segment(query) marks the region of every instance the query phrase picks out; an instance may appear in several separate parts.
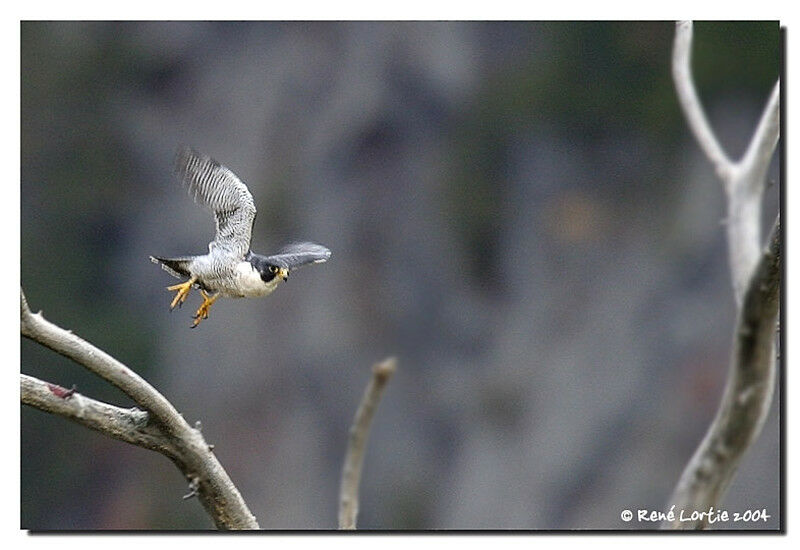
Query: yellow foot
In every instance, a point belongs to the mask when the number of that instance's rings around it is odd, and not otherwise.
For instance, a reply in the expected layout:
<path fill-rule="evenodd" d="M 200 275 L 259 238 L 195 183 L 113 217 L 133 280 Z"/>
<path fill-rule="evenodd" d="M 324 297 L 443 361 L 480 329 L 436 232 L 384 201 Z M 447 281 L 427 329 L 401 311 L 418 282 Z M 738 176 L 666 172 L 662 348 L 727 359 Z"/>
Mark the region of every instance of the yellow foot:
<path fill-rule="evenodd" d="M 170 306 L 171 310 L 180 305 L 185 301 L 193 285 L 198 278 L 194 276 L 187 281 L 183 283 L 167 287 L 167 291 L 177 291 L 177 292 Z"/>
<path fill-rule="evenodd" d="M 210 310 L 211 305 L 215 302 L 219 295 L 219 292 L 213 296 L 209 296 L 206 292 L 201 290 L 201 294 L 204 296 L 204 301 L 198 309 L 195 316 L 191 328 L 194 328 L 199 325 L 202 320 L 208 318 L 209 308 Z"/>

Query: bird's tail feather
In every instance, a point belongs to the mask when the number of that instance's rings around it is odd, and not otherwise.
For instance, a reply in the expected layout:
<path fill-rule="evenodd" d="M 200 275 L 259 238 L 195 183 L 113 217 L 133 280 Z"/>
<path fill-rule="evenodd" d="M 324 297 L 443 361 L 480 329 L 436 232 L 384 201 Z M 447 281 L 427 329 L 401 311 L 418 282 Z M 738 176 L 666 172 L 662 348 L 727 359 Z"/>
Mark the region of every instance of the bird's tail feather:
<path fill-rule="evenodd" d="M 191 276 L 188 270 L 188 266 L 194 257 L 164 258 L 150 256 L 150 259 L 153 263 L 160 264 L 163 269 L 177 278 L 187 277 Z"/>

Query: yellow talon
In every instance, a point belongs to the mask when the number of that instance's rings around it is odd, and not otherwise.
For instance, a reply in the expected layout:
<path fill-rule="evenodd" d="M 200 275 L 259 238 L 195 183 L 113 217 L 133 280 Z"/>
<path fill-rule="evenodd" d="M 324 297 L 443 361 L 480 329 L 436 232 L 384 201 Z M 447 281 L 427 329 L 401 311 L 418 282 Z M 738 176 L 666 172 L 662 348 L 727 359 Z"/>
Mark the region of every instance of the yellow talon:
<path fill-rule="evenodd" d="M 196 281 L 197 277 L 193 276 L 186 282 L 167 287 L 167 291 L 177 291 L 177 292 L 170 306 L 171 311 L 177 305 L 181 305 L 186 299 L 193 285 Z"/>
<path fill-rule="evenodd" d="M 219 295 L 219 292 L 213 296 L 209 296 L 205 291 L 201 290 L 201 294 L 204 296 L 204 301 L 198 309 L 195 316 L 193 321 L 192 328 L 198 326 L 202 320 L 208 318 L 209 308 L 210 310 L 211 305 L 215 302 Z"/>

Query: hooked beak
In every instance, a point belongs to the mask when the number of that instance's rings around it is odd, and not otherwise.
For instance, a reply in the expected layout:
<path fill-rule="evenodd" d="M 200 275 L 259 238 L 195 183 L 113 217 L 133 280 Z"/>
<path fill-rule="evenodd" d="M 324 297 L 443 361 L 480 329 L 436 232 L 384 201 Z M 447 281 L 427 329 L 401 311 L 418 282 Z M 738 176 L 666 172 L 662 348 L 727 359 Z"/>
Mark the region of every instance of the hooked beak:
<path fill-rule="evenodd" d="M 289 273 L 288 269 L 284 268 L 280 268 L 277 274 L 283 281 L 287 281 Z"/>

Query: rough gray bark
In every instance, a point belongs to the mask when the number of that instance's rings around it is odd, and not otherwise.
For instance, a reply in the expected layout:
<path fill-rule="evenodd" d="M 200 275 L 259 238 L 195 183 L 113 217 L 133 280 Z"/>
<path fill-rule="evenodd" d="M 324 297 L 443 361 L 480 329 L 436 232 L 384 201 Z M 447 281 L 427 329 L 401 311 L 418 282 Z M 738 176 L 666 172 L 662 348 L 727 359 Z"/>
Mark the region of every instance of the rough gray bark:
<path fill-rule="evenodd" d="M 762 252 L 760 232 L 763 193 L 766 186 L 766 174 L 780 134 L 780 80 L 775 84 L 757 128 L 745 153 L 739 161 L 734 162 L 725 154 L 708 122 L 694 86 L 691 69 L 692 22 L 677 22 L 673 54 L 673 76 L 680 102 L 688 123 L 699 144 L 713 165 L 726 193 L 728 209 L 726 224 L 730 268 L 738 314 L 732 354 L 725 390 L 715 418 L 701 443 L 685 468 L 668 504 L 668 508 L 674 506 L 676 520 L 663 522 L 662 528 L 687 529 L 702 529 L 708 526 L 707 514 L 694 521 L 680 521 L 682 510 L 686 518 L 693 512 L 706 512 L 712 507 L 717 508 L 744 454 L 757 438 L 769 410 L 776 373 L 775 343 L 780 302 L 781 268 L 782 259 L 780 221 L 776 219 L 766 252 Z"/>
<path fill-rule="evenodd" d="M 742 457 L 757 438 L 767 414 L 773 391 L 775 375 L 775 340 L 780 302 L 781 268 L 782 259 L 780 237 L 780 222 L 776 221 L 769 244 L 744 295 L 734 337 L 735 342 L 727 382 L 718 412 L 707 433 L 686 467 L 675 489 L 668 506 L 675 505 L 675 521 L 665 523 L 664 528 L 701 529 L 708 526 L 707 515 L 695 521 L 680 521 L 680 510 L 684 511 L 684 517 L 689 517 L 693 511 L 708 511 L 710 507 L 718 508 L 720 500 L 728 487 Z"/>
<path fill-rule="evenodd" d="M 32 313 L 21 290 L 21 334 L 73 360 L 117 387 L 130 397 L 142 410 L 118 408 L 86 397 L 57 386 L 23 375 L 21 381 L 22 402 L 46 412 L 60 415 L 120 440 L 160 452 L 172 460 L 189 482 L 193 495 L 197 496 L 217 527 L 221 529 L 259 529 L 258 523 L 247 507 L 239 492 L 205 441 L 200 430 L 190 426 L 166 398 L 128 367 L 86 341 L 48 321 L 39 313 Z"/>

